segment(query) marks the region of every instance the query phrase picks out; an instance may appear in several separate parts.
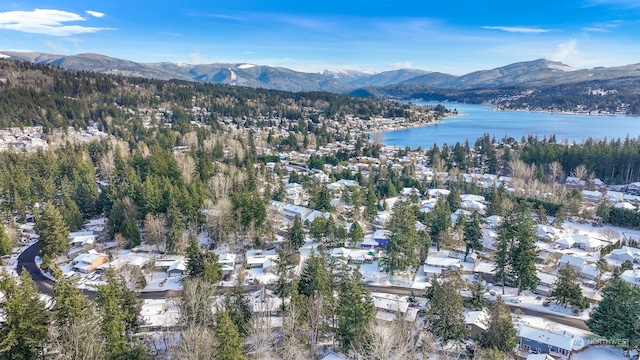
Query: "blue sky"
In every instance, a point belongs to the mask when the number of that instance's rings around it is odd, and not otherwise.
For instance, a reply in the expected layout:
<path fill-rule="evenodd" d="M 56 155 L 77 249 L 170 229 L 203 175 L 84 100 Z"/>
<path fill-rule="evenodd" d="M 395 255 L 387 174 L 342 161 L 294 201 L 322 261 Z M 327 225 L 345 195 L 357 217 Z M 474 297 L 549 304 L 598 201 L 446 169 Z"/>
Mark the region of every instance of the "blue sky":
<path fill-rule="evenodd" d="M 282 66 L 301 71 L 317 72 L 327 68 L 342 68 L 381 71 L 408 67 L 457 74 L 498 67 L 515 62 L 544 58 L 561 61 L 578 68 L 624 65 L 640 62 L 640 0 L 509 0 L 452 0 L 448 1 L 346 0 L 302 1 L 280 0 L 112 0 L 106 1 L 74 0 L 20 1 L 7 0 L 0 3 L 0 49 L 70 54 L 90 52 L 142 62 L 174 62 L 197 63 L 226 62 Z"/>

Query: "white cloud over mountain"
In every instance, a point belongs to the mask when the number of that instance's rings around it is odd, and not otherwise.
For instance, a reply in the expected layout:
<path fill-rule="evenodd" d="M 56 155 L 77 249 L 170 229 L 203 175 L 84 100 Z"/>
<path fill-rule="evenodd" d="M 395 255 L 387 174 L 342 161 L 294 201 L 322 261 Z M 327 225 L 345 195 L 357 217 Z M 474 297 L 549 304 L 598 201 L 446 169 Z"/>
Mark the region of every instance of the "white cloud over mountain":
<path fill-rule="evenodd" d="M 0 12 L 0 29 L 13 30 L 28 33 L 55 36 L 67 36 L 90 33 L 94 33 L 103 30 L 112 30 L 107 28 L 73 25 L 65 24 L 71 22 L 84 21 L 88 20 L 76 13 L 52 9 L 36 9 L 32 11 L 16 11 Z"/>

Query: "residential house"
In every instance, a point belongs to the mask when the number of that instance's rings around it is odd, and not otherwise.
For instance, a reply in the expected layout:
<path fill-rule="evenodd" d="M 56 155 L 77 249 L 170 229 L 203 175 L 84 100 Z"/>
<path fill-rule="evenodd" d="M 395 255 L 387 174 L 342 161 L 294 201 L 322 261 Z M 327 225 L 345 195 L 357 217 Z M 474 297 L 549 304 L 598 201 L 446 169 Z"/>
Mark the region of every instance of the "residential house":
<path fill-rule="evenodd" d="M 636 269 L 631 269 L 633 270 L 627 270 L 623 272 L 620 276 L 620 279 L 632 285 L 640 288 L 640 270 Z"/>
<path fill-rule="evenodd" d="M 247 268 L 257 268 L 262 269 L 265 273 L 269 272 L 273 272 L 275 268 L 275 262 L 280 258 L 274 250 L 269 250 L 251 249 L 247 251 L 245 256 L 246 260 Z"/>
<path fill-rule="evenodd" d="M 106 264 L 109 260 L 108 254 L 100 253 L 94 250 L 89 250 L 89 252 L 84 254 L 78 255 L 72 262 L 72 269 L 84 273 L 90 273 L 97 269 L 101 265 Z"/>
<path fill-rule="evenodd" d="M 586 264 L 586 262 L 584 259 L 574 256 L 566 254 L 563 254 L 560 260 L 560 266 L 572 266 L 579 273 Z"/>
<path fill-rule="evenodd" d="M 574 340 L 572 334 L 562 333 L 557 333 L 524 325 L 521 325 L 518 331 L 519 343 L 518 355 L 525 353 L 533 352 L 541 354 L 548 354 L 556 359 L 569 360 L 573 348 Z"/>
<path fill-rule="evenodd" d="M 184 258 L 174 262 L 168 269 L 167 272 L 170 276 L 181 276 L 185 275 L 186 271 L 186 261 Z"/>
<path fill-rule="evenodd" d="M 473 339 L 477 338 L 487 331 L 489 322 L 489 314 L 484 310 L 479 311 L 470 311 L 466 312 L 464 320 L 465 324 L 465 327 L 469 334 L 469 337 Z"/>
<path fill-rule="evenodd" d="M 555 275 L 544 273 L 536 270 L 536 275 L 540 281 L 537 287 L 534 291 L 534 293 L 545 296 L 549 296 L 557 279 Z"/>
<path fill-rule="evenodd" d="M 396 317 L 401 316 L 407 321 L 415 321 L 417 317 L 418 309 L 409 307 L 409 302 L 399 299 L 397 296 L 389 294 L 379 294 L 372 297 L 373 304 L 376 310 L 376 318 L 382 320 L 391 321 L 395 319 Z"/>
<path fill-rule="evenodd" d="M 628 260 L 632 262 L 640 262 L 640 249 L 626 246 L 622 246 L 620 249 L 616 249 L 612 250 L 610 254 L 610 258 L 617 260 L 621 263 Z"/>
<path fill-rule="evenodd" d="M 580 271 L 579 275 L 584 278 L 590 280 L 595 280 L 595 279 L 599 274 L 599 269 L 597 265 L 595 264 L 586 264 Z"/>
<path fill-rule="evenodd" d="M 373 239 L 377 244 L 376 248 L 385 248 L 388 244 L 390 240 L 391 232 L 387 230 L 381 229 L 379 229 L 375 231 L 373 235 Z"/>

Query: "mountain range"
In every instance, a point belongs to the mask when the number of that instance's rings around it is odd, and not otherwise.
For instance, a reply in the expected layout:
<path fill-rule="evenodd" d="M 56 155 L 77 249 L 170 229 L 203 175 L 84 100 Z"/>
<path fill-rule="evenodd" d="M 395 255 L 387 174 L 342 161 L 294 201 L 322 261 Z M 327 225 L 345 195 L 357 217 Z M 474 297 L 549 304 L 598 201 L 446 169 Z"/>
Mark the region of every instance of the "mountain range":
<path fill-rule="evenodd" d="M 390 86 L 406 86 L 411 88 L 448 89 L 491 89 L 512 87 L 525 88 L 537 88 L 603 80 L 609 81 L 619 79 L 640 78 L 640 64 L 616 67 L 585 69 L 576 69 L 560 62 L 546 60 L 542 59 L 516 63 L 493 69 L 477 71 L 464 75 L 454 75 L 415 69 L 401 69 L 377 73 L 369 71 L 349 70 L 326 70 L 321 73 L 306 73 L 285 68 L 241 63 L 219 63 L 195 65 L 180 63 L 161 62 L 157 63 L 139 63 L 98 54 L 57 55 L 44 53 L 0 51 L 0 57 L 43 64 L 49 64 L 72 70 L 80 70 L 161 79 L 176 79 L 291 91 L 323 91 L 371 96 L 385 96 L 385 92 L 377 90 Z"/>

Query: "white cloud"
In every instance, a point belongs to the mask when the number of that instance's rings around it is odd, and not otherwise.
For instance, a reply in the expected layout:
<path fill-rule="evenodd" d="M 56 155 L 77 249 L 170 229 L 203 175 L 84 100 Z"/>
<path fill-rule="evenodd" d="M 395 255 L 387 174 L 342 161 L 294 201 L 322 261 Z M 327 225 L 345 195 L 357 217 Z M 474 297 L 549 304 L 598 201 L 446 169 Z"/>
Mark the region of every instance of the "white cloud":
<path fill-rule="evenodd" d="M 551 54 L 549 55 L 548 59 L 551 60 L 564 62 L 576 58 L 579 53 L 578 48 L 577 39 L 572 39 L 568 41 L 558 44 Z"/>
<path fill-rule="evenodd" d="M 498 30 L 506 32 L 515 33 L 536 34 L 549 32 L 552 30 L 547 29 L 543 29 L 531 27 L 522 27 L 500 26 L 484 26 L 481 28 L 492 30 Z"/>
<path fill-rule="evenodd" d="M 101 18 L 105 16 L 105 14 L 100 12 L 89 10 L 87 10 L 86 13 L 92 16 L 97 18 Z"/>
<path fill-rule="evenodd" d="M 212 62 L 209 57 L 198 51 L 190 53 L 190 63 L 195 64 L 208 64 Z"/>
<path fill-rule="evenodd" d="M 402 62 L 394 62 L 389 64 L 389 67 L 393 69 L 401 69 L 412 68 L 413 66 L 412 62 L 406 61 Z"/>
<path fill-rule="evenodd" d="M 103 30 L 111 30 L 107 28 L 91 27 L 76 25 L 65 25 L 67 22 L 85 21 L 87 19 L 75 13 L 65 11 L 50 9 L 36 9 L 32 11 L 18 11 L 0 12 L 0 29 L 12 30 L 35 34 L 40 34 L 54 36 L 66 36 L 89 33 L 93 33 Z"/>

